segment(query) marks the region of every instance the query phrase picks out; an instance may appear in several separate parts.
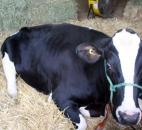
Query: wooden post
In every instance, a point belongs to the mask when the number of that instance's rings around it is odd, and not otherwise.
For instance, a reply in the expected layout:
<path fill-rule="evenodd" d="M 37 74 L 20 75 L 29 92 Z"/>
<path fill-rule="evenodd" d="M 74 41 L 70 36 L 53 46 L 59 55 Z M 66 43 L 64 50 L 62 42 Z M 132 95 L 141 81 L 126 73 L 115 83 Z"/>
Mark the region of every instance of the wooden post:
<path fill-rule="evenodd" d="M 78 13 L 77 11 L 78 15 L 78 20 L 82 20 L 86 18 L 87 18 L 88 11 L 89 9 L 88 4 L 88 0 L 75 0 L 77 1 L 78 9 Z"/>

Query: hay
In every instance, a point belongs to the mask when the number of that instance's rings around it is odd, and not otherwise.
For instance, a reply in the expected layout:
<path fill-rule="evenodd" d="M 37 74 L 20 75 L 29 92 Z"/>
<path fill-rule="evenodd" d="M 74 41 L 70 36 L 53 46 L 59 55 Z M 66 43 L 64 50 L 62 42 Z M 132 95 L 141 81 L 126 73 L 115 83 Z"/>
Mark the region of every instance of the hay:
<path fill-rule="evenodd" d="M 129 2 L 128 0 L 127 6 L 126 6 L 124 14 L 123 14 L 125 18 L 133 20 L 132 19 L 134 20 L 132 21 L 138 21 L 136 20 L 142 19 L 142 12 L 141 14 L 142 10 L 142 0 L 130 0 Z"/>
<path fill-rule="evenodd" d="M 19 78 L 18 82 L 18 86 L 19 92 L 18 90 L 18 95 L 17 99 L 13 99 L 9 97 L 7 93 L 5 88 L 0 88 L 1 92 L 0 97 L 0 117 L 1 115 L 0 122 L 0 129 L 3 130 L 66 130 L 66 128 L 70 128 L 69 129 L 73 128 L 73 127 L 69 120 L 65 119 L 63 116 L 62 112 L 60 112 L 54 104 L 53 102 L 48 102 L 48 96 L 42 94 L 33 89 L 26 84 L 21 80 Z M 1 86 L 6 86 L 5 80 L 4 80 L 2 75 L 0 75 L 1 82 Z"/>
<path fill-rule="evenodd" d="M 73 19 L 77 18 L 77 6 L 75 0 L 39 0 L 11 0 L 0 0 L 0 5 L 1 3 L 0 10 L 0 30 L 6 30 L 20 28 L 18 27 L 34 24 L 40 24 L 54 22 L 63 22 L 64 20 Z"/>
<path fill-rule="evenodd" d="M 48 96 L 38 92 L 34 89 L 27 85 L 24 81 L 19 78 L 18 79 L 18 96 L 16 99 L 12 99 L 7 93 L 5 80 L 1 64 L 0 65 L 0 118 L 0 130 L 74 130 L 73 126 L 70 121 L 69 119 L 65 118 L 62 112 L 60 112 L 53 102 L 48 102 Z M 103 31 L 111 36 L 119 29 L 125 27 L 130 27 L 132 28 L 142 36 L 142 29 L 139 27 L 142 27 L 142 23 L 139 19 L 135 25 L 135 22 L 124 19 L 102 19 L 96 18 L 98 19 L 89 20 L 85 20 L 81 22 L 77 21 L 70 21 L 70 24 L 71 23 L 83 26 L 91 27 L 97 30 Z M 131 130 L 133 129 L 129 127 L 125 127 L 116 123 L 111 117 L 106 127 L 106 130 Z M 88 130 L 93 130 L 94 128 L 102 118 L 87 118 Z M 0 35 L 0 46 L 4 40 L 10 33 L 11 32 L 1 32 Z M 137 126 L 137 130 L 142 130 L 142 126 Z"/>
<path fill-rule="evenodd" d="M 134 5 L 142 5 L 142 0 L 130 0 L 132 1 Z"/>
<path fill-rule="evenodd" d="M 89 27 L 103 32 L 106 33 L 111 36 L 118 30 L 124 28 L 130 28 L 137 32 L 140 35 L 138 36 L 142 36 L 142 23 L 141 21 L 142 19 L 138 19 L 135 21 L 133 21 L 128 19 L 122 18 L 120 19 L 116 18 L 108 19 L 98 18 L 94 18 L 96 19 L 84 20 L 80 22 L 81 21 L 71 21 L 69 22 L 77 25 Z"/>
<path fill-rule="evenodd" d="M 88 9 L 87 0 L 85 1 L 87 2 L 81 2 L 81 0 L 39 0 L 14 0 L 0 0 L 0 5 L 1 3 L 0 10 L 0 31 L 5 30 L 17 30 L 15 29 L 22 27 L 20 26 L 25 26 L 39 24 L 49 23 L 54 22 L 54 23 L 63 22 L 70 19 L 77 19 L 77 16 L 80 20 L 81 16 L 83 18 L 87 17 Z M 131 6 L 126 7 L 126 10 L 130 10 L 128 14 L 126 13 L 125 12 L 124 16 L 135 19 L 133 18 L 137 16 L 138 16 L 142 17 L 141 13 L 142 11 L 142 0 L 130 0 L 129 2 Z M 135 6 L 139 6 L 138 8 Z M 79 13 L 79 17 L 78 15 Z"/>

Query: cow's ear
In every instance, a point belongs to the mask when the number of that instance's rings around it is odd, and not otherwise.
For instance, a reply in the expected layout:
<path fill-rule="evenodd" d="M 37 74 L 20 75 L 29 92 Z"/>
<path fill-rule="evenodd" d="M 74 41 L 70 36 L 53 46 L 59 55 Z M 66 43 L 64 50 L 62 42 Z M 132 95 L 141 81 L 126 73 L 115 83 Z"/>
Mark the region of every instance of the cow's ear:
<path fill-rule="evenodd" d="M 76 52 L 79 57 L 85 61 L 89 63 L 95 63 L 100 59 L 101 55 L 101 54 L 96 47 L 95 47 L 90 44 L 86 43 L 83 43 L 79 45 L 76 47 Z"/>

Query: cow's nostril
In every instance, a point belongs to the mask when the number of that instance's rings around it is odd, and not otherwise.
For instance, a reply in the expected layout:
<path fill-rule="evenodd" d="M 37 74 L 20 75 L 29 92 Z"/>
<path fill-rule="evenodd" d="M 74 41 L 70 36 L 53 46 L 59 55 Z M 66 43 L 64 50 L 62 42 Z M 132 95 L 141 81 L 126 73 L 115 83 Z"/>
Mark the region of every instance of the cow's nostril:
<path fill-rule="evenodd" d="M 140 118 L 140 113 L 138 112 L 123 112 L 119 111 L 118 113 L 120 117 L 121 123 L 124 124 L 129 125 L 133 125 L 137 124 Z"/>

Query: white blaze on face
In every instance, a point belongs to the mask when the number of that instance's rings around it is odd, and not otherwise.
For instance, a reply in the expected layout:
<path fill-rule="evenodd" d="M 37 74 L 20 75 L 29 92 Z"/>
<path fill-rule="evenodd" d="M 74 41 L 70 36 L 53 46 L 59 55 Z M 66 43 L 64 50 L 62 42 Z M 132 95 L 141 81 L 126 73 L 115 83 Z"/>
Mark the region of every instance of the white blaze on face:
<path fill-rule="evenodd" d="M 123 29 L 123 30 L 117 33 L 116 34 L 113 38 L 113 43 L 119 54 L 120 62 L 123 75 L 124 79 L 124 82 L 129 83 L 134 83 L 133 79 L 134 77 L 134 73 L 135 63 L 139 47 L 140 41 L 140 39 L 137 34 L 133 34 L 127 31 L 125 30 L 127 29 Z M 118 111 L 122 111 L 124 112 L 126 111 L 132 113 L 130 112 L 134 112 L 138 111 L 138 108 L 136 108 L 135 103 L 133 97 L 133 86 L 125 86 L 124 93 L 124 98 L 122 102 L 121 107 L 120 105 L 116 111 L 116 115 L 119 116 L 118 113 Z"/>

